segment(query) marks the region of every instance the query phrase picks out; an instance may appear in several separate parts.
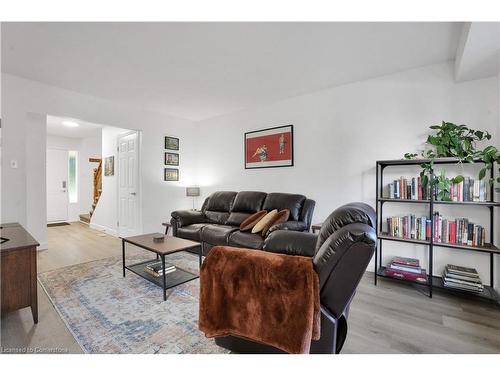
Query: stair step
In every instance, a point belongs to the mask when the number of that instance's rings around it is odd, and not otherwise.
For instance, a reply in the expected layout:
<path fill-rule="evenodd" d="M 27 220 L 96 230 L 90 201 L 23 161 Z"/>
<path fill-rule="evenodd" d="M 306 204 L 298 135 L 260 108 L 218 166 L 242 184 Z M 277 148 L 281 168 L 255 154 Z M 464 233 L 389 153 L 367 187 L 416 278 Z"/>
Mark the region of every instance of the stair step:
<path fill-rule="evenodd" d="M 88 224 L 89 222 L 90 224 L 90 219 L 91 215 L 89 214 L 80 214 L 79 217 L 80 217 L 80 221 L 81 221 Z"/>

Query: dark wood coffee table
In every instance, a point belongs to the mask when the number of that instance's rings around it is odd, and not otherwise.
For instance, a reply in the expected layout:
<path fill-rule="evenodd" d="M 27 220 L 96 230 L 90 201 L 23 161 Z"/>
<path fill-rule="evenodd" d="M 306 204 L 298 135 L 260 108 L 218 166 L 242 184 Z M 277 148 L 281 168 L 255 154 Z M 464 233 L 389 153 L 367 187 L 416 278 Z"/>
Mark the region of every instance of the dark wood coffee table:
<path fill-rule="evenodd" d="M 175 237 L 165 236 L 163 242 L 154 242 L 153 237 L 158 233 L 153 233 L 122 238 L 122 243 L 123 275 L 124 278 L 126 268 L 139 276 L 163 288 L 163 299 L 166 300 L 166 290 L 195 279 L 200 276 L 177 267 L 175 271 L 168 274 L 168 279 L 165 273 L 165 257 L 170 254 L 176 253 L 181 251 L 198 249 L 199 257 L 199 263 L 200 269 L 202 262 L 202 252 L 200 243 Z M 125 256 L 126 242 L 156 254 L 156 259 L 161 258 L 163 270 L 163 275 L 160 277 L 155 277 L 144 270 L 145 265 L 153 261 L 150 260 L 127 266 L 125 260 Z"/>

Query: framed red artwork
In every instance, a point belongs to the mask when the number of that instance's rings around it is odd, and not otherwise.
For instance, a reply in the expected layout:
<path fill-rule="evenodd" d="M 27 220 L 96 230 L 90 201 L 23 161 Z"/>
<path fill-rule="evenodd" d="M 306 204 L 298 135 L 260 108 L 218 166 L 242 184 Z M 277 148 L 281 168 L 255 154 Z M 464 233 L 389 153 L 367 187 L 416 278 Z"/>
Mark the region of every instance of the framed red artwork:
<path fill-rule="evenodd" d="M 282 126 L 259 130 L 245 133 L 245 169 L 283 167 L 288 167 L 293 166 L 294 161 L 293 148 L 293 125 Z"/>

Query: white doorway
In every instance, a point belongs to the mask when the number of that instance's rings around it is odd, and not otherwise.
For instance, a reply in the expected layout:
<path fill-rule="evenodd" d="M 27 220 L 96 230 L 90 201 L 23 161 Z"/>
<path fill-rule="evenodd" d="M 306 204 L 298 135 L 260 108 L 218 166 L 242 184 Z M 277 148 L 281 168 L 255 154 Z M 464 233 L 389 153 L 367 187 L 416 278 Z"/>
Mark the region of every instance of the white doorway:
<path fill-rule="evenodd" d="M 118 136 L 118 169 L 118 235 L 122 237 L 140 234 L 141 230 L 141 215 L 140 204 L 141 200 L 140 191 L 140 177 L 139 164 L 140 150 L 140 139 L 139 132 L 133 132 Z"/>
<path fill-rule="evenodd" d="M 47 152 L 46 166 L 47 200 L 47 222 L 59 222 L 68 220 L 68 207 L 69 203 L 68 186 L 68 150 L 52 149 L 48 149 Z"/>

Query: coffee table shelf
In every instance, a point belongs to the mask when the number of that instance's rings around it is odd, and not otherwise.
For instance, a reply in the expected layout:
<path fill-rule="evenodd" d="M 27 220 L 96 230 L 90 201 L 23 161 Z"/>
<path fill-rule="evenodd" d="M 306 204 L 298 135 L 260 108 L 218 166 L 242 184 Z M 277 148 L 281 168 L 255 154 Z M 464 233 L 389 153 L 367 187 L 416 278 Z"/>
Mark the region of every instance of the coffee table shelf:
<path fill-rule="evenodd" d="M 202 249 L 201 244 L 197 242 L 169 236 L 164 236 L 163 241 L 156 241 L 157 233 L 151 233 L 142 235 L 122 238 L 122 256 L 123 278 L 126 274 L 126 269 L 162 288 L 163 290 L 163 301 L 167 300 L 166 290 L 195 279 L 199 277 L 198 275 L 180 268 L 176 266 L 176 270 L 170 273 L 155 277 L 144 270 L 146 264 L 161 259 L 163 270 L 165 273 L 166 256 L 172 254 L 182 251 L 191 250 L 197 250 L 199 257 L 199 264 L 200 270 L 202 263 Z M 130 265 L 126 265 L 126 243 L 128 243 L 155 254 L 157 260 L 150 260 Z"/>
<path fill-rule="evenodd" d="M 190 272 L 176 266 L 176 270 L 172 272 L 166 274 L 166 289 L 169 289 L 195 279 L 199 278 L 199 275 Z M 158 261 L 155 259 L 138 263 L 131 265 L 125 266 L 126 269 L 151 282 L 163 288 L 163 277 L 155 277 L 144 270 L 145 266 L 150 263 Z"/>

